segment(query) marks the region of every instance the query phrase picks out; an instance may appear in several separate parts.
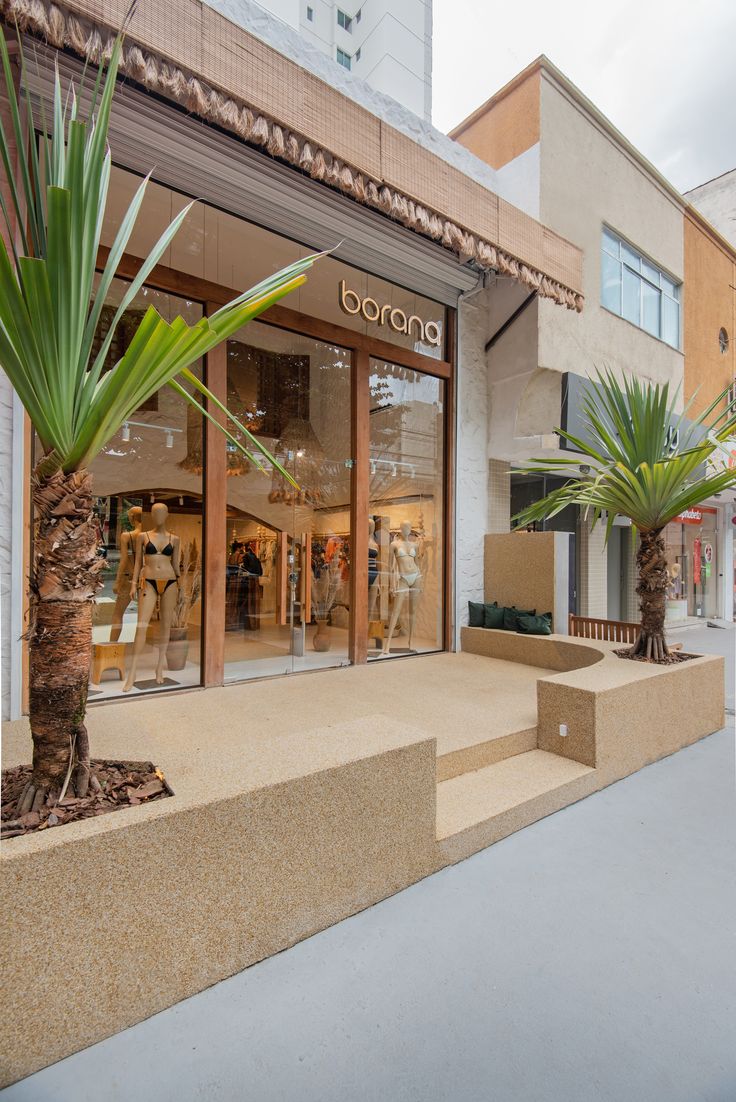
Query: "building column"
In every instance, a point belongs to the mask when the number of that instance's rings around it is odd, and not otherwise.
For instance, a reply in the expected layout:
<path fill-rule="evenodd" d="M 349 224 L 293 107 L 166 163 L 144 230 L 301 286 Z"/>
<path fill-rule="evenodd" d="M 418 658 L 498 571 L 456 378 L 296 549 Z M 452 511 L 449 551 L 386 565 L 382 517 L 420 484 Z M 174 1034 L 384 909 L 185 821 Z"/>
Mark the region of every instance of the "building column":
<path fill-rule="evenodd" d="M 588 617 L 607 618 L 607 552 L 605 544 L 605 524 L 600 521 L 592 531 L 590 519 L 580 516 L 578 566 L 579 573 L 578 584 L 580 615 Z"/>
<path fill-rule="evenodd" d="M 488 533 L 505 533 L 510 531 L 511 504 L 510 493 L 510 464 L 506 461 L 491 459 L 489 463 L 488 490 Z"/>

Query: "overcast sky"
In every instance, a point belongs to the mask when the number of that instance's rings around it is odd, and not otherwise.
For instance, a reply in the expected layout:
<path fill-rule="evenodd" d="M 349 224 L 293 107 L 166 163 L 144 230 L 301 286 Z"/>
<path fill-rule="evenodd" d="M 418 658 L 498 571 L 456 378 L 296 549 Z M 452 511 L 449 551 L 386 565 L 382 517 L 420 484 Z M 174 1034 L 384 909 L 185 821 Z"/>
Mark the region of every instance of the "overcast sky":
<path fill-rule="evenodd" d="M 433 124 L 447 132 L 540 54 L 545 53 L 679 190 L 685 191 L 736 166 L 736 0 L 589 0 L 588 4 L 573 5 L 547 0 L 434 0 Z"/>

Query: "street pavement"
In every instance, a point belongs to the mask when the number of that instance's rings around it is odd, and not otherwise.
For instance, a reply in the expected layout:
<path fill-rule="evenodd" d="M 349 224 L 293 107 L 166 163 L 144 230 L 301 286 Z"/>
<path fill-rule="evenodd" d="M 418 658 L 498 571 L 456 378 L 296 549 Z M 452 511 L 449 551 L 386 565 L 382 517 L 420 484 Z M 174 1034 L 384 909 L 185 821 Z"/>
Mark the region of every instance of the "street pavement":
<path fill-rule="evenodd" d="M 736 805 L 734 797 L 734 720 L 728 728 L 518 833 L 463 862 L 130 1029 L 0 1092 L 3 1102 L 190 1102 L 734 1102 L 736 1098 Z M 681 632 L 685 647 L 730 655 L 730 700 L 733 708 L 733 630 L 698 628 Z"/>

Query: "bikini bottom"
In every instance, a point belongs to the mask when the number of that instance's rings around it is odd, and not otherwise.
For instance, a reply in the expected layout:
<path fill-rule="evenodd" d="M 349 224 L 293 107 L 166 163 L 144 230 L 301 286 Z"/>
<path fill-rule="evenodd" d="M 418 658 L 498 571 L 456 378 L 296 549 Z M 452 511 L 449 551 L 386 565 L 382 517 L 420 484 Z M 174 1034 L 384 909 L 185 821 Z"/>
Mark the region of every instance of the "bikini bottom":
<path fill-rule="evenodd" d="M 397 590 L 400 591 L 401 582 L 405 582 L 408 587 L 412 587 L 417 580 L 421 577 L 421 573 L 417 571 L 415 572 L 410 572 L 400 575 L 397 582 Z"/>
<path fill-rule="evenodd" d="M 168 588 L 176 583 L 176 579 L 156 579 L 146 578 L 145 580 L 155 591 L 159 598 L 162 597 Z"/>

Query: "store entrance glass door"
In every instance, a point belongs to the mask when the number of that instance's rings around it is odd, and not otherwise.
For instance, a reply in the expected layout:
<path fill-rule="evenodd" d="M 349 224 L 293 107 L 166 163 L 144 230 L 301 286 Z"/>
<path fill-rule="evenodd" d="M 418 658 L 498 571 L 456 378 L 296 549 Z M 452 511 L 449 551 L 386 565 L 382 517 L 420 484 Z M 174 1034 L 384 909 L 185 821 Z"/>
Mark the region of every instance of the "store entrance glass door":
<path fill-rule="evenodd" d="M 227 452 L 227 546 L 225 632 L 225 681 L 232 681 L 347 663 L 348 659 L 350 551 L 351 459 L 351 354 L 344 349 L 261 323 L 252 323 L 227 343 L 227 401 L 229 409 L 261 440 L 297 483 L 297 489 L 274 469 L 259 473 L 231 444 Z"/>
<path fill-rule="evenodd" d="M 368 559 L 368 659 L 375 659 L 442 650 L 443 642 L 445 437 L 444 432 L 445 381 L 403 366 L 371 358 L 369 379 L 370 395 L 369 514 L 367 519 Z"/>

